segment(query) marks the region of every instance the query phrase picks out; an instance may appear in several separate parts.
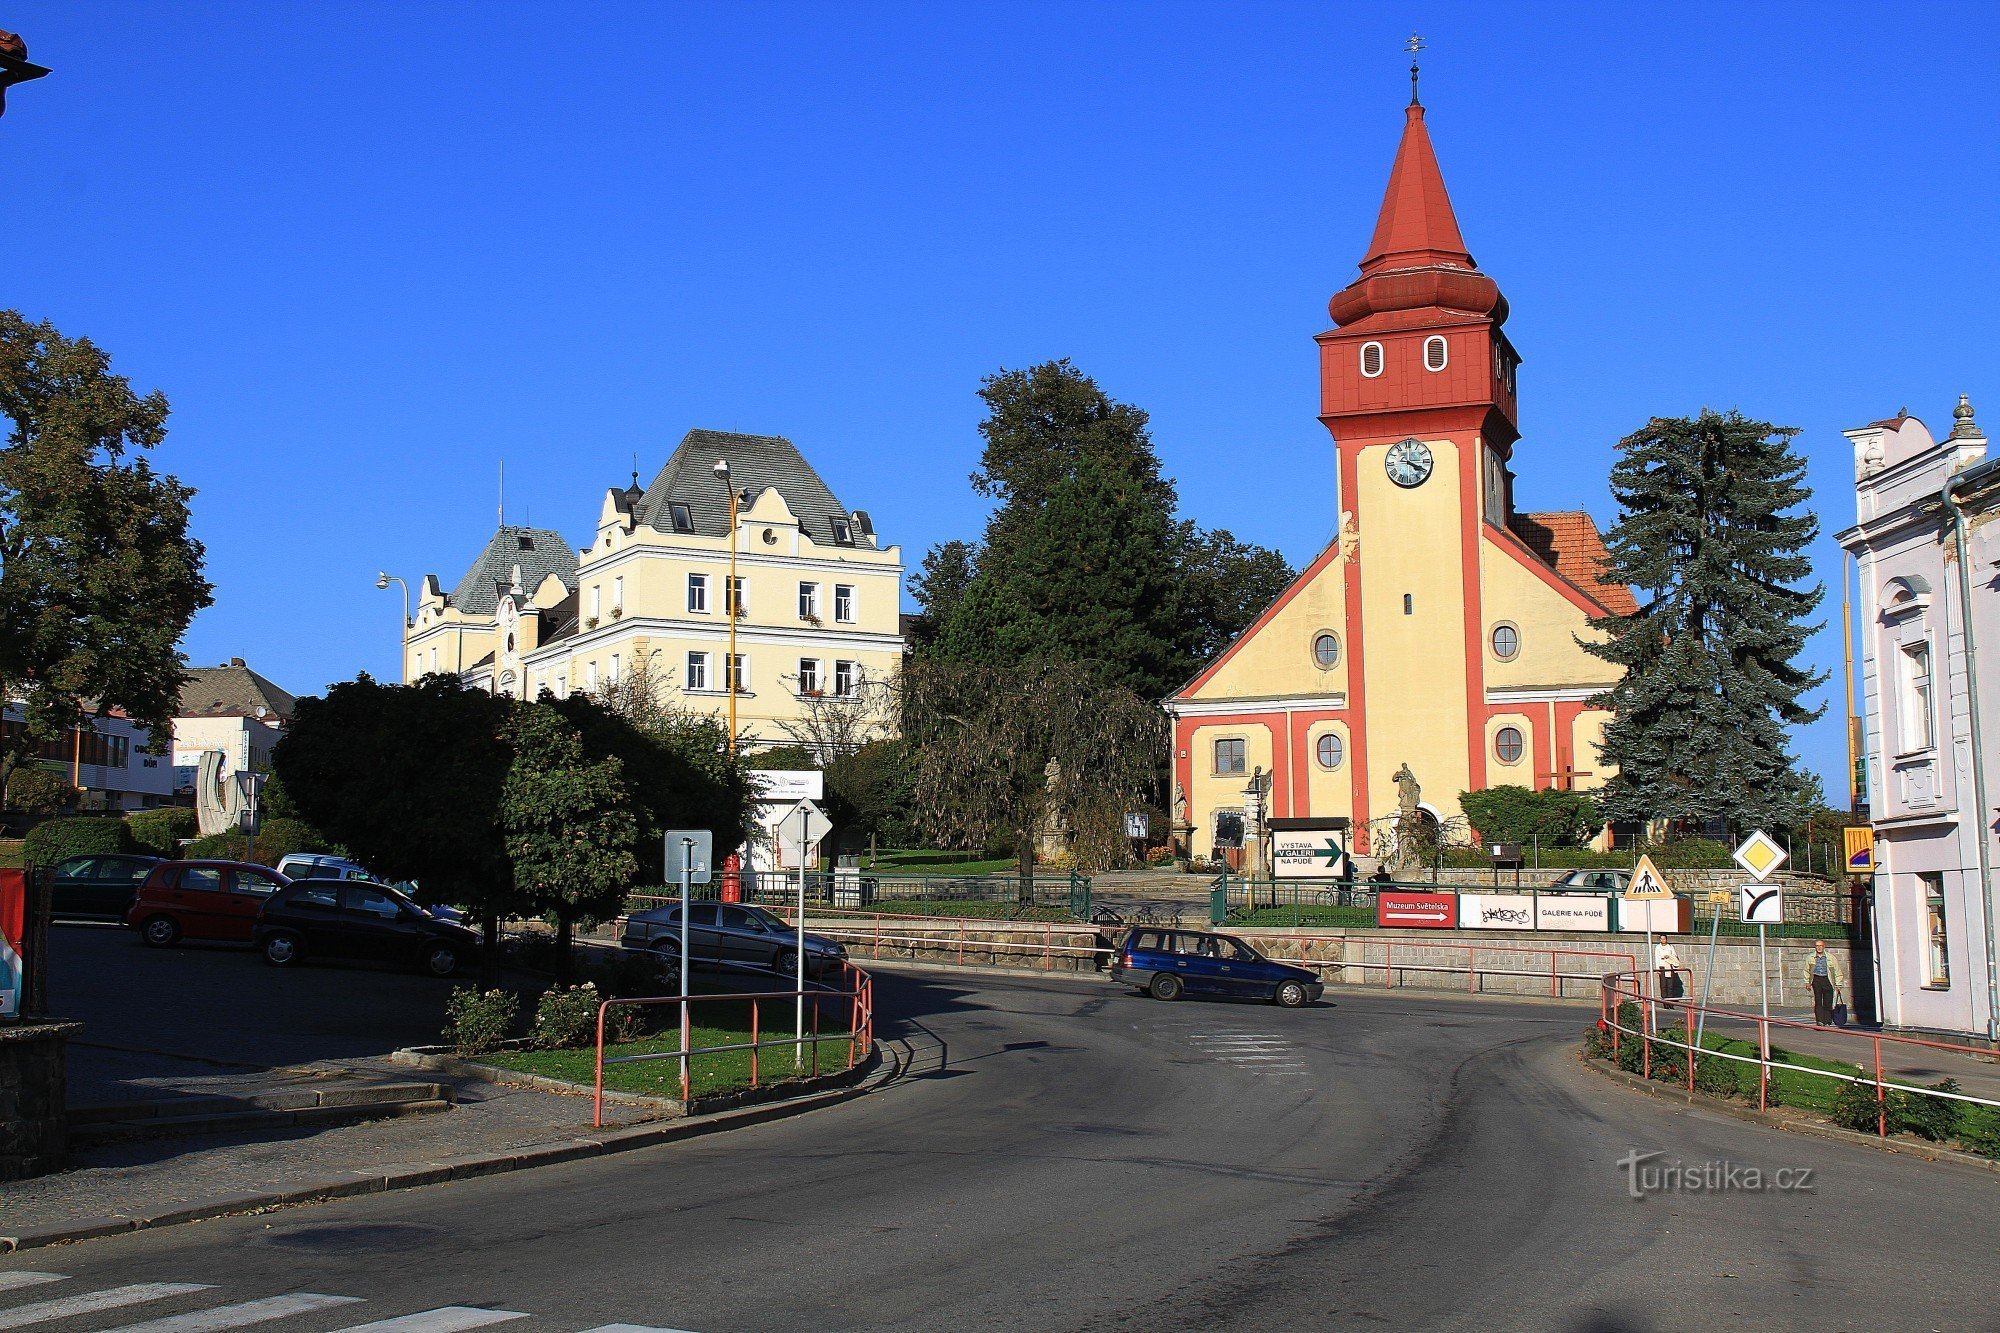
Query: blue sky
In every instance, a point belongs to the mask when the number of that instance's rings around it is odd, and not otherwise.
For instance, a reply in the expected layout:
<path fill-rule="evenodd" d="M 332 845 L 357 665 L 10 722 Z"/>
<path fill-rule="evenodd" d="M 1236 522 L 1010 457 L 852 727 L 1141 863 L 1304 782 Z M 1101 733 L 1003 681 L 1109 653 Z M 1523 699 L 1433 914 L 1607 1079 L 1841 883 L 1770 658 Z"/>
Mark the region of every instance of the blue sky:
<path fill-rule="evenodd" d="M 508 517 L 588 538 L 603 488 L 654 471 L 689 426 L 788 434 L 913 565 L 934 541 L 977 533 L 985 508 L 964 481 L 977 459 L 978 379 L 993 370 L 1068 355 L 1117 396 L 1145 407 L 1188 514 L 1305 561 L 1334 526 L 1332 450 L 1316 413 L 1313 334 L 1365 248 L 1408 98 L 1403 37 L 1422 29 L 1429 122 L 1468 243 L 1511 300 L 1510 336 L 1523 353 L 1519 501 L 1527 508 L 1586 507 L 1606 521 L 1612 443 L 1651 416 L 1726 406 L 1801 428 L 1818 493 L 1828 624 L 1811 655 L 1839 681 L 1837 530 L 1852 521 L 1851 466 L 1840 430 L 1908 407 L 1941 432 L 1961 390 L 2000 421 L 2000 279 L 1991 206 L 2000 195 L 2000 125 L 1986 97 L 2000 58 L 2000 8 L 1987 5 L 1676 5 L 1212 5 L 137 4 L 6 0 L 0 17 L 56 75 L 16 91 L 0 128 L 0 302 L 98 340 L 141 388 L 163 388 L 176 410 L 161 462 L 200 489 L 195 517 L 218 596 L 187 637 L 196 664 L 238 656 L 299 693 L 364 670 L 395 676 L 398 594 L 373 588 L 376 570 L 456 580 L 495 524 L 497 466 L 506 461 Z M 1844 741 L 1830 715 L 1797 748 L 1838 796 Z"/>

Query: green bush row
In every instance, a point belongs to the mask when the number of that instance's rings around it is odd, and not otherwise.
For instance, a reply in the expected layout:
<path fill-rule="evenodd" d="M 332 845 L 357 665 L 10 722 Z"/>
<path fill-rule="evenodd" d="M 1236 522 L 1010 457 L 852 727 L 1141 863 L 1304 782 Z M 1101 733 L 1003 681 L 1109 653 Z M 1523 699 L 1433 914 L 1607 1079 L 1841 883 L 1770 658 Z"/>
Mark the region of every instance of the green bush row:
<path fill-rule="evenodd" d="M 166 858 L 183 855 L 197 859 L 245 859 L 246 841 L 242 834 L 226 833 L 197 838 L 198 826 L 194 811 L 183 806 L 134 812 L 126 817 L 84 816 L 48 819 L 30 831 L 22 846 L 25 863 L 39 866 L 52 865 L 75 856 L 136 852 Z M 248 860 L 270 866 L 293 852 L 329 850 L 326 840 L 311 827 L 296 819 L 268 818 L 248 848 Z M 182 851 L 182 840 L 193 839 Z"/>

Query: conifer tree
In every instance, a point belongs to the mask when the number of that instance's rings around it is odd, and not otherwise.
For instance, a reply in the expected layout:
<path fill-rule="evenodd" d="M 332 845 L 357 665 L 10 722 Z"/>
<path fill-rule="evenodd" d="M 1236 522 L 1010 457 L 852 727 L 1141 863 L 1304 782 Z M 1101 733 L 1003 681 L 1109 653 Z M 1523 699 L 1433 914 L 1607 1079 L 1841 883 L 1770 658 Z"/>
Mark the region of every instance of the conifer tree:
<path fill-rule="evenodd" d="M 1610 480 L 1622 513 L 1607 539 L 1607 576 L 1632 587 L 1642 601 L 1636 613 L 1592 621 L 1608 638 L 1585 647 L 1625 673 L 1620 683 L 1592 702 L 1614 712 L 1603 739 L 1603 758 L 1619 770 L 1602 793 L 1604 814 L 1613 821 L 1729 821 L 1737 827 L 1786 825 L 1799 817 L 1809 789 L 1788 749 L 1786 728 L 1813 721 L 1822 712 L 1799 701 L 1826 678 L 1796 664 L 1824 589 L 1802 584 L 1811 574 L 1806 548 L 1817 533 L 1803 461 L 1790 447 L 1795 430 L 1705 409 L 1697 418 L 1656 418 L 1623 440 Z"/>

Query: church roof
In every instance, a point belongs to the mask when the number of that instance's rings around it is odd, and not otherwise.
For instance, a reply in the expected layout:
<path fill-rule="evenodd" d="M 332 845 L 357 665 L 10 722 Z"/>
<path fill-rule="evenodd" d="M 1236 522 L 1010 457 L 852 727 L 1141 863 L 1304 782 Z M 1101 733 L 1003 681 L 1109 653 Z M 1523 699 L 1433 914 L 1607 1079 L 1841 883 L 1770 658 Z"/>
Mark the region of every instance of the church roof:
<path fill-rule="evenodd" d="M 1628 587 L 1604 577 L 1603 570 L 1609 555 L 1594 521 L 1584 511 L 1556 511 L 1536 513 L 1516 513 L 1510 517 L 1508 527 L 1538 556 L 1568 582 L 1616 615 L 1633 615 L 1638 609 L 1638 602 Z"/>
<path fill-rule="evenodd" d="M 500 590 L 512 585 L 514 568 L 519 565 L 522 590 L 531 594 L 551 572 L 559 576 L 566 587 L 576 587 L 578 558 L 576 550 L 556 531 L 514 526 L 500 527 L 449 595 L 448 603 L 465 614 L 483 616 L 496 612 Z"/>
<path fill-rule="evenodd" d="M 764 489 L 776 489 L 809 538 L 821 545 L 835 545 L 832 520 L 853 518 L 790 440 L 784 438 L 691 429 L 636 504 L 638 518 L 661 532 L 674 532 L 670 504 L 686 504 L 695 534 L 716 537 L 728 536 L 728 494 L 712 469 L 718 461 L 728 461 L 732 484 L 752 500 Z"/>

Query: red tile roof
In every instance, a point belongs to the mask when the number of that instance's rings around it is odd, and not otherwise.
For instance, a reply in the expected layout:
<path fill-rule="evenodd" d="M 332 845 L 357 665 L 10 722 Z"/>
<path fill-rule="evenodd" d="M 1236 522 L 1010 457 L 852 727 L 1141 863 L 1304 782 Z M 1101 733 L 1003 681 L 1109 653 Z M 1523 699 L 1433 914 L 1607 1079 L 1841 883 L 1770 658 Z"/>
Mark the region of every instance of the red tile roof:
<path fill-rule="evenodd" d="M 1508 526 L 1523 542 L 1562 577 L 1615 614 L 1632 615 L 1638 610 L 1638 602 L 1628 587 L 1602 576 L 1607 553 L 1602 537 L 1590 516 L 1582 511 L 1537 512 L 1512 514 Z"/>

